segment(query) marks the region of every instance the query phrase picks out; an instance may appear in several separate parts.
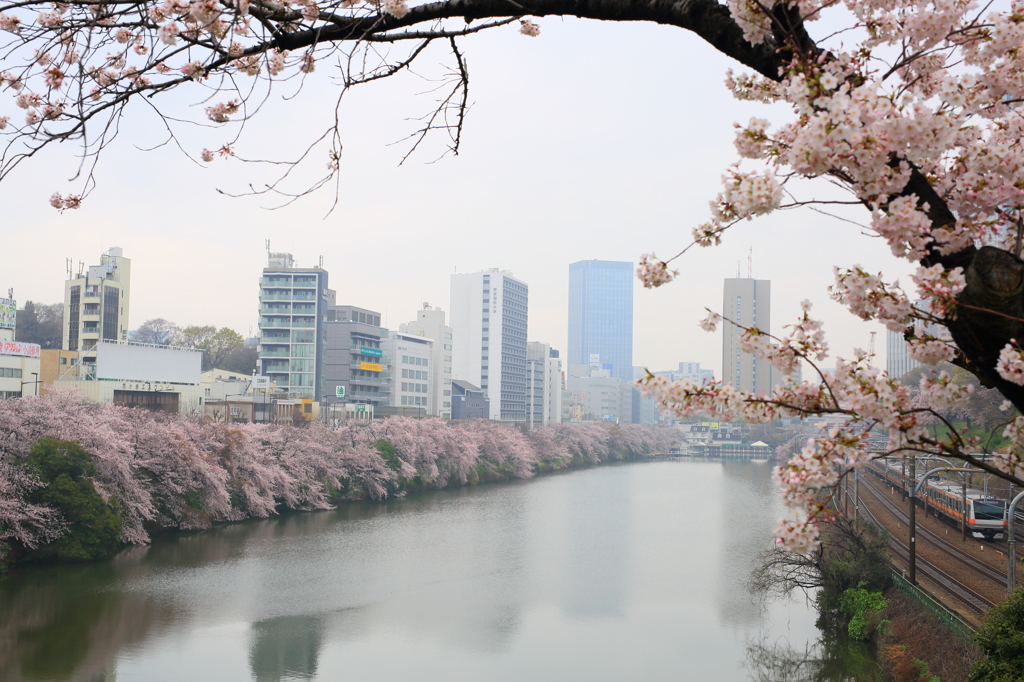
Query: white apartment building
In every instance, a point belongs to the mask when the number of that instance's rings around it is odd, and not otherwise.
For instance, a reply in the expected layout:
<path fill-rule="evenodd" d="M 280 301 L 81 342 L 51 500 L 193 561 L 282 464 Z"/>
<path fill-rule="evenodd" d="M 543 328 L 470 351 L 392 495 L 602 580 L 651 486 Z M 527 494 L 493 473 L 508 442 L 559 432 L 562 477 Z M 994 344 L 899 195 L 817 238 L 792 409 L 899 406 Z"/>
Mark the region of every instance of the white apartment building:
<path fill-rule="evenodd" d="M 770 333 L 770 308 L 771 300 L 770 281 L 747 278 L 727 278 L 724 282 L 724 298 L 722 316 L 736 324 L 722 323 L 723 340 L 722 381 L 733 385 L 736 389 L 750 393 L 770 395 L 773 385 L 772 368 L 770 363 L 742 351 L 737 342 L 743 330 L 739 325 L 747 328 L 756 327 L 763 332 Z"/>
<path fill-rule="evenodd" d="M 389 331 L 386 337 L 381 339 L 382 360 L 390 377 L 391 384 L 389 394 L 390 405 L 397 407 L 422 407 L 427 415 L 436 415 L 435 407 L 430 389 L 435 368 L 433 364 L 434 341 L 425 337 L 401 332 Z"/>
<path fill-rule="evenodd" d="M 481 388 L 489 398 L 490 419 L 526 422 L 528 285 L 514 277 L 511 273 L 497 268 L 474 273 L 451 275 L 451 324 L 458 338 L 453 355 L 453 379 L 466 381 Z"/>
<path fill-rule="evenodd" d="M 433 351 L 429 384 L 430 403 L 434 410 L 426 414 L 446 419 L 451 419 L 453 364 L 453 359 L 455 340 L 454 328 L 446 324 L 445 313 L 440 307 L 431 307 L 425 302 L 422 309 L 417 312 L 417 320 L 399 325 L 400 332 L 421 337 L 433 341 L 432 346 Z"/>
<path fill-rule="evenodd" d="M 76 277 L 68 279 L 65 284 L 63 342 L 63 350 L 80 351 L 79 361 L 87 373 L 95 374 L 96 356 L 96 345 L 101 341 L 119 342 L 126 341 L 129 328 L 130 284 L 131 261 L 123 256 L 123 250 L 118 247 L 112 247 L 102 255 L 99 264 L 80 271 Z"/>
<path fill-rule="evenodd" d="M 527 421 L 530 428 L 561 423 L 562 399 L 562 383 L 561 362 L 558 351 L 551 348 L 549 344 L 540 342 L 528 342 L 527 347 L 527 382 L 526 401 Z"/>

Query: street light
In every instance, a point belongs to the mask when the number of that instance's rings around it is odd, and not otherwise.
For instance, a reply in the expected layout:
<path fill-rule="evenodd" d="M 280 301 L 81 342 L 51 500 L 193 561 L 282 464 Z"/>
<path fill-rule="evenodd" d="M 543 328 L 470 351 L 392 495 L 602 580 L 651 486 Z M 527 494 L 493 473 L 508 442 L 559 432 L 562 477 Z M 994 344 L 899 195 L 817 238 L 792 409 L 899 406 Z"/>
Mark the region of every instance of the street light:
<path fill-rule="evenodd" d="M 21 382 L 22 392 L 24 386 L 30 384 L 34 384 L 34 395 L 38 397 L 38 385 L 42 382 L 38 380 L 38 373 L 36 372 L 29 373 L 36 378 L 34 381 L 25 381 Z"/>

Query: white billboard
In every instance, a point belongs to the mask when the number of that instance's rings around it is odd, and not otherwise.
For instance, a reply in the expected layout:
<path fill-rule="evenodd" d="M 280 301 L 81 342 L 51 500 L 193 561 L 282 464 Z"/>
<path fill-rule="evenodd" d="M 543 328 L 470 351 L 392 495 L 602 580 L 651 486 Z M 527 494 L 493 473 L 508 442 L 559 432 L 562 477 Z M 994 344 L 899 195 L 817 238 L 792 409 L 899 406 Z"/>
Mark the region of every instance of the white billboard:
<path fill-rule="evenodd" d="M 98 379 L 107 379 L 187 384 L 199 384 L 202 364 L 202 352 L 144 345 L 101 342 L 97 344 L 96 369 Z"/>
<path fill-rule="evenodd" d="M 252 383 L 252 389 L 259 389 L 270 390 L 270 380 L 268 376 L 258 375 L 253 376 Z"/>

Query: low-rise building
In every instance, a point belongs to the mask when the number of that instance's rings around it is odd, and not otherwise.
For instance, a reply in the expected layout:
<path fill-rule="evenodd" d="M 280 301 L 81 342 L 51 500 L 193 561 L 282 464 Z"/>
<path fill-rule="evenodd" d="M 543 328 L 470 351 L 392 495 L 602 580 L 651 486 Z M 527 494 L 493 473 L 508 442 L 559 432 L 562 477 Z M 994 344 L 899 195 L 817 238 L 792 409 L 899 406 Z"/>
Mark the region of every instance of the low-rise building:
<path fill-rule="evenodd" d="M 39 395 L 40 357 L 41 349 L 39 345 L 6 340 L 0 342 L 0 399 L 19 398 L 28 395 Z"/>
<path fill-rule="evenodd" d="M 42 349 L 40 357 L 40 376 L 39 395 L 46 395 L 52 387 L 54 382 L 60 379 L 73 379 L 78 377 L 81 369 L 78 352 L 59 349 Z"/>
<path fill-rule="evenodd" d="M 490 415 L 489 398 L 484 390 L 468 382 L 460 380 L 454 380 L 452 384 L 452 419 L 488 419 Z"/>

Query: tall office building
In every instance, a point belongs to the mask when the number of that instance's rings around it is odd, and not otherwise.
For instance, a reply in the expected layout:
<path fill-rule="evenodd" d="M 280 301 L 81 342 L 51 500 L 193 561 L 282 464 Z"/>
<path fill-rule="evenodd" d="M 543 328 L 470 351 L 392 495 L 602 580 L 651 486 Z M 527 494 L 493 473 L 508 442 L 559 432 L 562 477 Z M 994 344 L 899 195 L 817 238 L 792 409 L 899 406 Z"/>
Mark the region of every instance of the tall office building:
<path fill-rule="evenodd" d="M 569 367 L 598 364 L 602 369 L 609 369 L 612 377 L 628 382 L 632 380 L 633 364 L 633 264 L 629 262 L 586 260 L 569 265 L 569 314 L 567 363 Z"/>
<path fill-rule="evenodd" d="M 429 385 L 432 409 L 428 414 L 446 419 L 451 419 L 453 366 L 454 329 L 446 324 L 445 313 L 442 309 L 424 303 L 423 308 L 417 312 L 417 319 L 413 322 L 400 324 L 399 330 L 404 333 L 417 335 L 433 341 L 432 371 Z"/>
<path fill-rule="evenodd" d="M 740 350 L 738 340 L 743 329 L 726 321 L 723 325 L 723 345 L 722 380 L 740 390 L 756 394 L 770 394 L 773 386 L 772 368 L 768 362 Z M 770 281 L 747 278 L 726 278 L 724 284 L 723 316 L 744 327 L 755 327 L 764 332 L 770 332 Z"/>
<path fill-rule="evenodd" d="M 262 374 L 268 376 L 280 389 L 319 401 L 323 400 L 325 323 L 328 307 L 333 301 L 334 292 L 328 289 L 328 272 L 320 267 L 296 268 L 291 253 L 268 253 L 268 266 L 263 269 L 260 284 L 260 337 L 258 365 Z"/>
<path fill-rule="evenodd" d="M 451 275 L 451 325 L 458 337 L 453 356 L 453 377 L 483 389 L 489 400 L 490 419 L 526 422 L 528 286 L 507 271 L 491 269 L 486 271 Z"/>
<path fill-rule="evenodd" d="M 119 247 L 112 247 L 100 258 L 100 265 L 90 267 L 65 283 L 63 350 L 79 351 L 80 362 L 87 374 L 94 374 L 96 363 L 96 346 L 99 341 L 126 341 L 129 327 L 130 281 L 131 263 Z"/>

